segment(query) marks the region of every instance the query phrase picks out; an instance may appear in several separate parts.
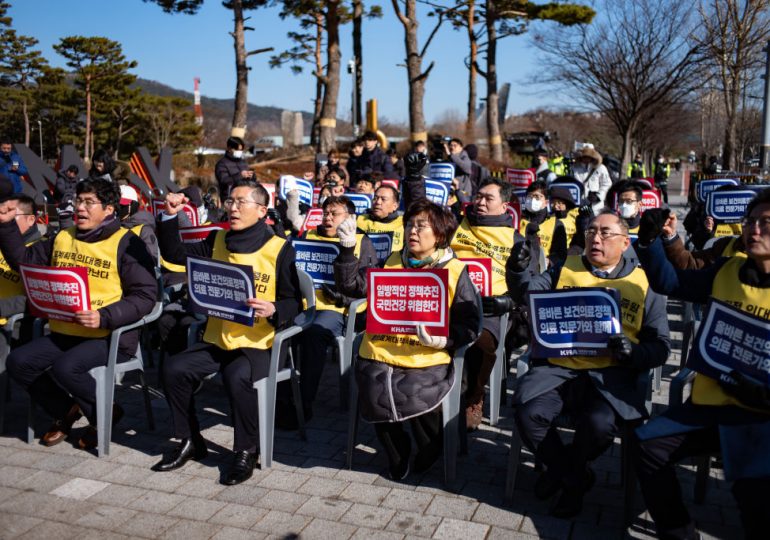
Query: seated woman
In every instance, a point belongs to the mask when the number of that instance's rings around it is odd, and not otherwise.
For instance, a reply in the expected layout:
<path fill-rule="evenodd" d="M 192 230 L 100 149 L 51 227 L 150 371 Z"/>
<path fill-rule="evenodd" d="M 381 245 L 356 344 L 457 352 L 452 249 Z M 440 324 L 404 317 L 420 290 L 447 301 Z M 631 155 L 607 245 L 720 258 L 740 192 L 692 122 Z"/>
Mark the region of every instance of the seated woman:
<path fill-rule="evenodd" d="M 454 378 L 452 356 L 455 349 L 477 339 L 480 314 L 475 302 L 475 291 L 464 264 L 456 258 L 449 244 L 457 225 L 453 215 L 446 209 L 424 199 L 414 203 L 405 214 L 405 247 L 399 252 L 392 253 L 384 268 L 426 269 L 445 268 L 449 271 L 449 337 L 430 336 L 423 325 L 417 325 L 417 335 L 400 336 L 399 340 L 389 340 L 387 336 L 365 333 L 355 368 L 355 375 L 359 390 L 359 408 L 364 419 L 375 424 L 376 433 L 388 456 L 391 479 L 403 480 L 410 470 L 411 441 L 403 427 L 408 419 L 418 448 L 413 467 L 414 472 L 424 472 L 438 459 L 442 446 L 442 417 L 439 405 L 452 386 Z"/>

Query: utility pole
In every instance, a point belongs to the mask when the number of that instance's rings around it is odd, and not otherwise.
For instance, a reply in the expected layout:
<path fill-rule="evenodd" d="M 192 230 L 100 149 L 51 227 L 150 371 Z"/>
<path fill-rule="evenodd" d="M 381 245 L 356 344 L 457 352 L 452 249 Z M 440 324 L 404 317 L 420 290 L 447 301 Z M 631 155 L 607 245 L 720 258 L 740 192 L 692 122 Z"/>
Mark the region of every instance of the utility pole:
<path fill-rule="evenodd" d="M 352 75 L 353 82 L 352 89 L 351 120 L 354 138 L 358 138 L 360 134 L 361 113 L 360 108 L 360 102 L 359 87 L 357 83 L 359 79 L 359 66 L 358 61 L 355 57 L 348 62 L 348 73 Z"/>
<path fill-rule="evenodd" d="M 40 120 L 39 120 L 36 122 L 38 123 L 39 131 L 39 141 L 40 159 L 44 161 L 43 146 L 42 121 Z"/>
<path fill-rule="evenodd" d="M 770 40 L 765 48 L 766 56 L 766 67 L 764 79 L 764 101 L 762 139 L 760 154 L 760 170 L 766 173 L 770 170 Z"/>

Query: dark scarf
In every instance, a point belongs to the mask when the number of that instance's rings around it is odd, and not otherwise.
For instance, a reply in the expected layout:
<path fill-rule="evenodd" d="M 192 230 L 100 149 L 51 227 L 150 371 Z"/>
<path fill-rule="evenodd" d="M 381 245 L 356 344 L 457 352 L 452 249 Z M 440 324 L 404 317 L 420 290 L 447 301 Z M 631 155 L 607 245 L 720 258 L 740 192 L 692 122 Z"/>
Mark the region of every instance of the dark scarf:
<path fill-rule="evenodd" d="M 757 267 L 756 262 L 749 257 L 746 262 L 739 268 L 739 278 L 741 282 L 749 286 L 760 288 L 770 288 L 770 273 L 764 273 Z"/>
<path fill-rule="evenodd" d="M 626 221 L 630 229 L 632 229 L 638 227 L 640 223 L 641 215 L 639 212 L 637 215 L 631 218 L 626 219 Z"/>
<path fill-rule="evenodd" d="M 228 251 L 235 253 L 251 253 L 255 252 L 263 246 L 273 235 L 273 234 L 263 218 L 253 225 L 247 228 L 238 231 L 230 230 L 225 234 L 225 241 Z"/>
<path fill-rule="evenodd" d="M 535 213 L 530 212 L 526 210 L 522 210 L 522 217 L 532 223 L 539 225 L 545 221 L 547 217 L 547 207 Z"/>
<path fill-rule="evenodd" d="M 368 214 L 369 218 L 376 222 L 385 223 L 389 223 L 398 218 L 399 216 L 398 210 L 383 218 L 379 218 L 373 215 L 369 209 Z"/>
<path fill-rule="evenodd" d="M 91 230 L 83 231 L 76 229 L 76 240 L 83 241 L 89 243 L 98 242 L 110 237 L 113 234 L 120 229 L 121 224 L 114 214 L 109 216 L 99 225 Z"/>
<path fill-rule="evenodd" d="M 466 213 L 469 222 L 472 226 L 485 227 L 512 227 L 512 216 L 506 212 L 499 215 L 480 215 L 476 213 L 475 208 L 468 206 Z"/>

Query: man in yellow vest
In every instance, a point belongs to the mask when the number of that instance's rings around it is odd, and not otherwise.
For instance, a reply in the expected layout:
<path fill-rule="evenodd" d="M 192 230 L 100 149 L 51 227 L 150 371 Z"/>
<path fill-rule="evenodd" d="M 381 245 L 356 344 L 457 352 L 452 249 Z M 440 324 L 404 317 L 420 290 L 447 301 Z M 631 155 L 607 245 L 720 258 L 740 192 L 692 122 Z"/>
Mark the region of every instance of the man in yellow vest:
<path fill-rule="evenodd" d="M 94 448 L 97 444 L 95 401 L 96 382 L 87 372 L 92 368 L 106 364 L 111 330 L 135 322 L 150 312 L 156 303 L 157 289 L 153 262 L 142 240 L 130 231 L 121 227 L 116 215 L 120 194 L 117 184 L 105 179 L 88 179 L 78 183 L 74 208 L 77 225 L 26 247 L 16 223 L 15 213 L 0 214 L 0 250 L 12 269 L 16 270 L 21 263 L 60 267 L 80 266 L 87 269 L 91 309 L 77 312 L 73 322 L 49 320 L 51 333 L 16 349 L 8 356 L 7 371 L 53 419 L 54 423 L 40 440 L 50 447 L 64 440 L 77 419 L 84 414 L 91 425 L 77 442 L 81 448 Z M 132 331 L 121 335 L 118 361 L 125 361 L 137 351 L 139 331 Z M 122 411 L 117 405 L 112 418 L 116 423 L 122 415 Z"/>
<path fill-rule="evenodd" d="M 637 468 L 641 489 L 660 538 L 700 538 L 683 501 L 673 464 L 687 457 L 721 451 L 727 481 L 733 481 L 732 492 L 738 504 L 746 538 L 766 538 L 770 529 L 770 519 L 765 502 L 770 484 L 770 391 L 767 386 L 737 371 L 729 373 L 735 384 L 697 373 L 690 399 L 681 405 L 673 407 L 637 430 L 639 441 Z M 637 251 L 652 288 L 660 293 L 691 302 L 705 303 L 710 299 L 724 301 L 744 313 L 770 321 L 770 190 L 764 190 L 748 205 L 742 235 L 746 256 L 725 258 L 702 270 L 676 270 L 666 258 L 659 237 L 660 228 L 643 217 Z M 741 339 L 740 345 L 749 348 L 758 347 L 763 350 L 760 360 L 766 362 L 768 347 Z M 731 347 L 737 340 L 733 336 L 727 343 Z"/>
<path fill-rule="evenodd" d="M 400 251 L 403 246 L 404 225 L 402 217 L 399 212 L 400 194 L 398 190 L 391 185 L 383 184 L 375 191 L 371 209 L 365 214 L 359 215 L 357 219 L 357 226 L 365 233 L 392 233 L 392 252 Z"/>
<path fill-rule="evenodd" d="M 305 420 L 312 418 L 312 404 L 316 396 L 326 358 L 326 351 L 334 345 L 335 338 L 343 335 L 346 316 L 356 316 L 347 312 L 346 307 L 353 299 L 365 297 L 365 288 L 366 269 L 377 266 L 378 260 L 376 252 L 369 238 L 356 230 L 355 206 L 349 198 L 330 196 L 323 203 L 323 222 L 317 229 L 308 231 L 303 235 L 303 239 L 327 242 L 339 245 L 340 252 L 334 263 L 336 284 L 323 286 L 316 290 L 316 314 L 313 324 L 302 333 L 298 340 L 300 348 L 300 384 Z M 281 400 L 276 408 L 276 426 L 283 429 L 297 429 L 296 409 L 291 402 L 291 392 L 287 382 L 280 385 L 279 396 Z M 353 266 L 340 272 L 340 265 L 347 266 Z M 337 286 L 336 281 L 342 281 L 342 287 Z M 346 290 L 348 294 L 339 293 L 340 289 Z"/>
<path fill-rule="evenodd" d="M 231 466 L 220 481 L 226 485 L 238 484 L 250 478 L 256 463 L 258 439 L 257 414 L 257 395 L 252 386 L 254 382 L 268 375 L 271 346 L 275 331 L 291 323 L 301 308 L 294 248 L 283 239 L 275 235 L 266 222 L 269 194 L 261 184 L 246 179 L 235 183 L 224 203 L 229 215 L 230 231 L 217 230 L 200 242 L 182 244 L 179 240 L 178 215 L 188 198 L 182 193 L 166 195 L 166 209 L 159 222 L 158 235 L 162 257 L 175 264 L 184 264 L 188 254 L 253 267 L 257 298 L 247 299 L 246 304 L 254 309 L 255 319 L 252 327 L 209 316 L 202 342 L 172 357 L 164 363 L 162 373 L 174 427 L 174 435 L 181 443 L 152 468 L 157 471 L 170 471 L 180 468 L 191 459 L 201 459 L 207 455 L 206 443 L 201 434 L 195 410 L 194 394 L 203 378 L 221 371 L 230 403 L 234 429 L 234 458 Z"/>
<path fill-rule="evenodd" d="M 522 301 L 527 291 L 592 287 L 616 288 L 620 293 L 623 334 L 609 337 L 610 355 L 601 357 L 557 356 L 550 358 L 531 358 L 531 368 L 520 380 L 514 397 L 516 425 L 524 443 L 547 468 L 533 487 L 536 497 L 545 500 L 561 492 L 550 512 L 556 517 L 569 518 L 580 512 L 584 495 L 593 485 L 595 477 L 589 465 L 611 445 L 622 422 L 638 420 L 646 416 L 645 395 L 636 388 L 640 374 L 666 362 L 670 349 L 665 297 L 650 291 L 643 271 L 623 254 L 630 246 L 627 224 L 612 212 L 597 215 L 588 225 L 584 255 L 570 255 L 561 267 L 556 266 L 537 276 L 531 276 L 527 270 L 530 257 L 528 244 L 524 243 L 516 246 L 509 260 L 508 286 L 515 300 Z M 563 443 L 553 423 L 562 413 L 569 413 L 576 421 L 575 435 L 571 446 Z"/>
<path fill-rule="evenodd" d="M 566 255 L 567 248 L 569 244 L 568 240 L 571 236 L 567 229 L 568 225 L 574 235 L 574 215 L 569 220 L 565 211 L 563 219 L 556 215 L 549 215 L 548 211 L 549 201 L 549 191 L 544 180 L 537 180 L 527 187 L 519 228 L 519 232 L 527 237 L 537 236 L 541 247 L 547 257 L 553 257 L 555 262 L 561 261 Z M 555 184 L 558 199 L 563 200 L 568 195 L 562 192 L 563 188 Z"/>
<path fill-rule="evenodd" d="M 483 331 L 472 347 L 466 352 L 467 386 L 465 394 L 467 429 L 474 430 L 481 424 L 484 390 L 496 361 L 496 350 L 499 339 L 504 341 L 508 328 L 500 328 L 499 316 L 513 308 L 513 302 L 507 294 L 505 278 L 507 261 L 515 242 L 525 240 L 513 227 L 512 218 L 505 207 L 512 194 L 512 184 L 498 179 L 489 178 L 481 183 L 472 206 L 467 207 L 466 214 L 453 237 L 451 247 L 458 258 L 490 258 L 492 263 L 491 296 L 483 297 L 484 310 Z"/>

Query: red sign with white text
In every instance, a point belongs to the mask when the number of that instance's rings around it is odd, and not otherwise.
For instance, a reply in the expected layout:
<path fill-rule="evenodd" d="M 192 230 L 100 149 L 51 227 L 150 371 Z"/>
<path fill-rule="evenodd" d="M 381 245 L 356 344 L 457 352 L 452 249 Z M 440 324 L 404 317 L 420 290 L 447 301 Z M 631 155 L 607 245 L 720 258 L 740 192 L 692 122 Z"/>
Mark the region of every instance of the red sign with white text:
<path fill-rule="evenodd" d="M 643 194 L 640 211 L 642 213 L 648 209 L 657 208 L 661 207 L 661 197 L 660 192 L 656 189 L 652 189 L 650 190 L 643 190 Z"/>
<path fill-rule="evenodd" d="M 393 187 L 398 191 L 399 187 L 400 181 L 396 179 L 383 179 L 382 182 L 383 185 L 389 185 Z"/>
<path fill-rule="evenodd" d="M 323 217 L 323 208 L 310 208 L 307 213 L 305 220 L 299 232 L 300 236 L 305 232 L 311 229 L 315 229 L 322 223 Z"/>
<path fill-rule="evenodd" d="M 33 265 L 20 265 L 20 272 L 25 288 L 30 310 L 33 315 L 46 318 L 70 321 L 74 320 L 74 313 L 91 309 L 88 282 L 88 270 L 83 267 L 62 267 L 58 268 Z"/>
<path fill-rule="evenodd" d="M 430 335 L 447 337 L 449 332 L 448 269 L 367 269 L 367 283 L 368 287 L 367 298 L 369 308 L 367 312 L 366 331 L 371 334 L 416 334 L 416 324 L 424 325 Z"/>
<path fill-rule="evenodd" d="M 223 222 L 221 223 L 192 227 L 179 228 L 179 232 L 183 243 L 192 243 L 205 240 L 211 232 L 219 230 L 229 230 L 230 226 L 229 222 Z"/>
<path fill-rule="evenodd" d="M 198 226 L 198 214 L 196 208 L 188 204 L 183 205 L 183 210 L 187 216 L 190 222 L 194 226 Z M 166 207 L 165 200 L 159 199 L 152 199 L 152 212 L 154 217 L 158 217 L 162 213 L 165 211 Z"/>
<path fill-rule="evenodd" d="M 268 204 L 268 208 L 275 208 L 276 194 L 276 184 L 272 183 L 262 183 L 261 185 L 265 188 L 269 195 Z"/>
<path fill-rule="evenodd" d="M 506 168 L 506 180 L 518 188 L 525 188 L 535 181 L 535 174 L 533 169 L 522 169 Z"/>
<path fill-rule="evenodd" d="M 469 276 L 474 285 L 482 296 L 491 296 L 492 284 L 492 263 L 491 258 L 460 258 L 467 266 Z"/>

